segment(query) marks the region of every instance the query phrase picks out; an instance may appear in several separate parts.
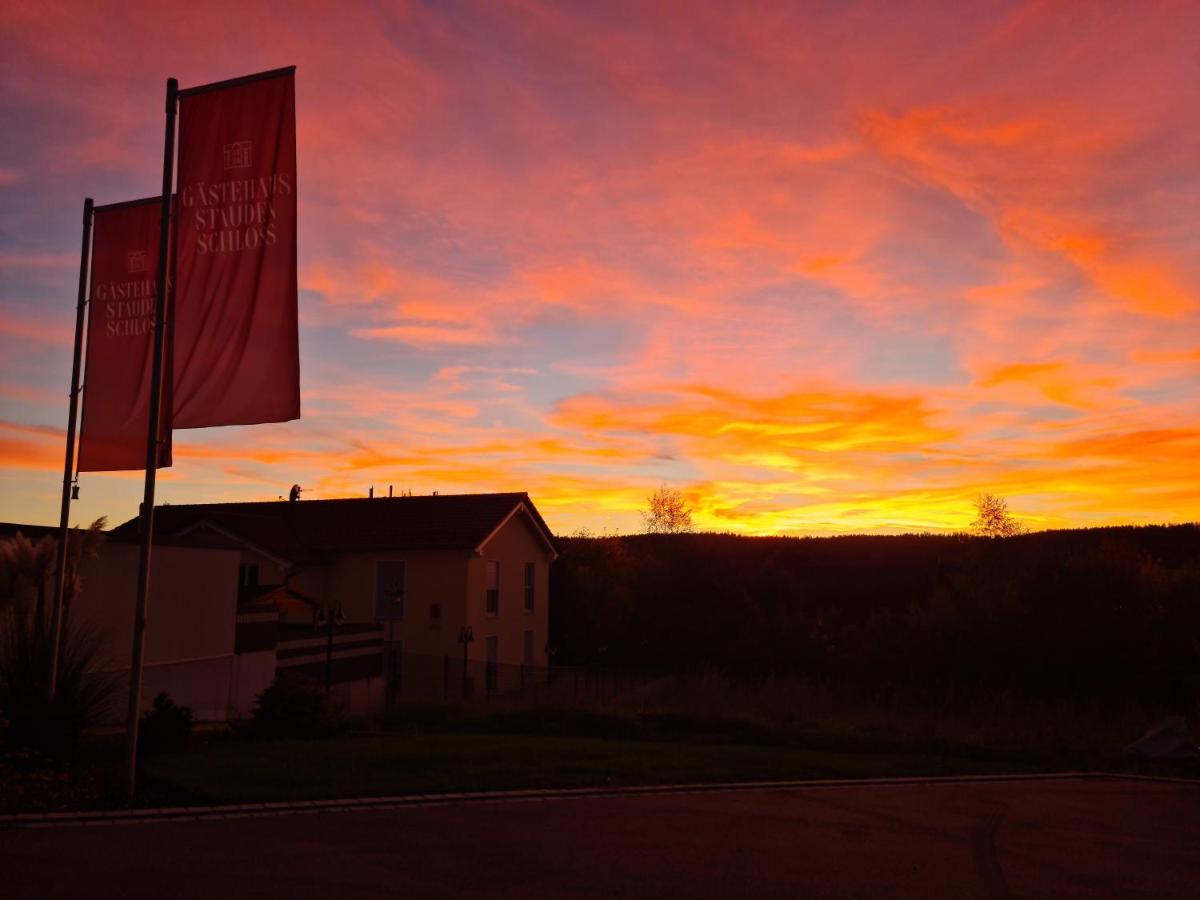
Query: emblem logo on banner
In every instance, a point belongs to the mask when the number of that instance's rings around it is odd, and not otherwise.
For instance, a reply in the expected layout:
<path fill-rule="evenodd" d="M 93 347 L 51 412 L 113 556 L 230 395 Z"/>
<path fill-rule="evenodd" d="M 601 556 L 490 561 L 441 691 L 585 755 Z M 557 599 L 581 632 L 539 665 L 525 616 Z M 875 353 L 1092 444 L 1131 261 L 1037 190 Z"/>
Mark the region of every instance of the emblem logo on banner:
<path fill-rule="evenodd" d="M 131 274 L 145 272 L 147 267 L 147 250 L 136 250 L 134 251 L 129 251 L 127 255 L 128 272 Z"/>
<path fill-rule="evenodd" d="M 251 166 L 251 151 L 252 141 L 238 141 L 224 146 L 223 155 L 224 169 L 247 168 Z"/>

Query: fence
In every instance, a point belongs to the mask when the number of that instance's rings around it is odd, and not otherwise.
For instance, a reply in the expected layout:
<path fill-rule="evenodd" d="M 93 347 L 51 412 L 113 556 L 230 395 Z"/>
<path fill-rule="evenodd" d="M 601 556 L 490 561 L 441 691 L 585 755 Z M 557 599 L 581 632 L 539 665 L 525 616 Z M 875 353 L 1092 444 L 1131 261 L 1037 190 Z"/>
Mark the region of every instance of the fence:
<path fill-rule="evenodd" d="M 384 665 L 387 705 L 405 702 L 453 702 L 508 701 L 531 705 L 606 704 L 650 682 L 654 677 L 651 673 L 642 671 L 493 663 L 448 655 L 436 656 L 400 652 L 397 648 L 388 648 Z"/>

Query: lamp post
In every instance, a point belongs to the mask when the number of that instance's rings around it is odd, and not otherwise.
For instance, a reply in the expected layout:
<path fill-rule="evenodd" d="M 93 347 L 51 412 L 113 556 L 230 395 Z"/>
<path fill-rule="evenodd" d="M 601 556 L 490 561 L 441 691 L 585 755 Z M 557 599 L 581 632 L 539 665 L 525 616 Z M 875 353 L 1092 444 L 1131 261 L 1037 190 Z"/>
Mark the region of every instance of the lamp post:
<path fill-rule="evenodd" d="M 327 695 L 331 693 L 332 677 L 332 660 L 335 630 L 336 626 L 344 623 L 345 619 L 340 604 L 335 610 L 323 606 L 319 611 L 315 623 L 318 629 L 325 627 L 327 631 L 326 660 L 325 671 L 325 685 Z"/>

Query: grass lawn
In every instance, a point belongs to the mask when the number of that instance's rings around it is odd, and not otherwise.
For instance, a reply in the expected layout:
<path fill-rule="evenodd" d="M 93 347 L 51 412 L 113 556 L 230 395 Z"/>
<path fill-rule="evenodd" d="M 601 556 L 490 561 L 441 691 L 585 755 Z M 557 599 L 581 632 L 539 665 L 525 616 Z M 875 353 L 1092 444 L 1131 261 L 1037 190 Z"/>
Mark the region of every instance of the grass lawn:
<path fill-rule="evenodd" d="M 222 736 L 201 738 L 185 753 L 146 757 L 143 771 L 157 792 L 182 802 L 205 803 L 257 802 L 508 789 L 703 782 L 995 773 L 1029 770 L 1005 763 L 920 754 L 842 752 L 732 743 L 675 742 L 497 733 L 437 732 L 431 733 L 367 735 L 315 741 L 254 741 Z"/>

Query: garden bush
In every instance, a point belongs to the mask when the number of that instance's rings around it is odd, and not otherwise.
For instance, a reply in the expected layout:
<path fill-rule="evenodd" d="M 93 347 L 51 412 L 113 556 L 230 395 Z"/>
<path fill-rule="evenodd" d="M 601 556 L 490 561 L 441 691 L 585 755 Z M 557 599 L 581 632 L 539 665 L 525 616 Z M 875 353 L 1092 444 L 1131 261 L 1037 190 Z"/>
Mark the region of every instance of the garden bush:
<path fill-rule="evenodd" d="M 74 750 L 84 730 L 102 721 L 116 687 L 113 677 L 94 671 L 100 642 L 92 633 L 71 627 L 62 634 L 56 695 L 52 702 L 48 697 L 46 676 L 49 670 L 50 642 L 47 628 L 14 610 L 7 610 L 0 625 L 0 714 L 7 723 L 4 739 L 9 745 L 34 749 L 54 755 L 64 755 Z"/>
<path fill-rule="evenodd" d="M 314 680 L 299 673 L 283 670 L 277 674 L 271 685 L 257 698 L 249 731 L 253 736 L 269 738 L 308 738 L 332 736 L 344 729 L 345 721 L 340 710 L 332 703 L 323 686 Z"/>
<path fill-rule="evenodd" d="M 192 708 L 175 704 L 166 692 L 160 692 L 153 701 L 153 709 L 143 715 L 140 722 L 138 735 L 140 748 L 146 753 L 167 752 L 178 752 L 186 749 L 193 726 L 193 713 Z"/>

